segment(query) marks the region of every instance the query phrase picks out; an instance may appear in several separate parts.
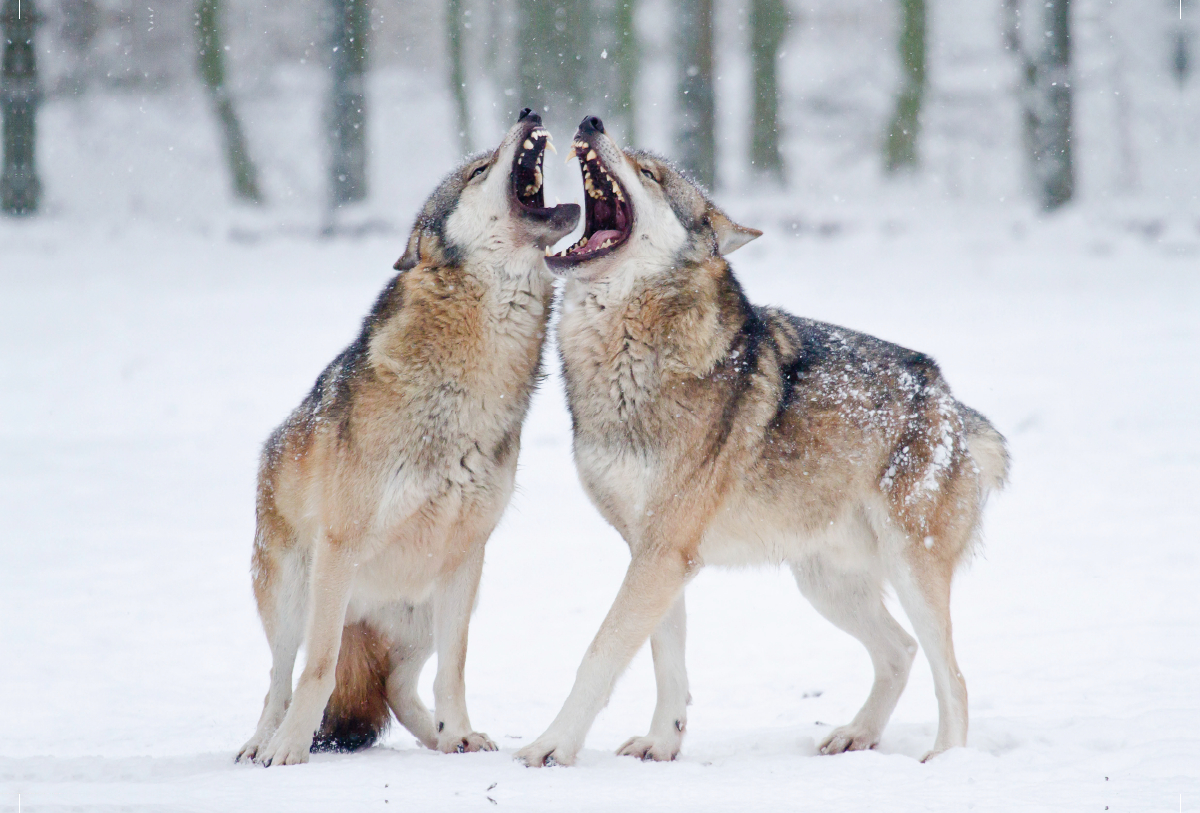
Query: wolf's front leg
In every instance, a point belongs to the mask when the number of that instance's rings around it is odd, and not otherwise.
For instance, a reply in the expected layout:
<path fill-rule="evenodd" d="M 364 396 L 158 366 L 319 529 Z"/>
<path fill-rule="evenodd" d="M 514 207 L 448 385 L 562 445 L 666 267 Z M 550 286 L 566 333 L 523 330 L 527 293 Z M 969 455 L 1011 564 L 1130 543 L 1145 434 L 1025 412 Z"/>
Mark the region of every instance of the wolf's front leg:
<path fill-rule="evenodd" d="M 309 616 L 305 639 L 307 659 L 286 715 L 271 739 L 257 753 L 255 761 L 265 766 L 307 763 L 313 738 L 336 682 L 336 669 L 347 605 L 353 581 L 355 563 L 344 546 L 322 534 L 315 543 L 310 581 Z"/>
<path fill-rule="evenodd" d="M 533 743 L 517 752 L 516 758 L 531 767 L 572 765 L 597 714 L 606 705 L 616 680 L 683 590 L 688 573 L 685 557 L 677 550 L 666 548 L 636 553 L 612 607 L 587 652 L 578 670 L 575 683 L 563 707 L 549 728 Z M 686 704 L 686 687 L 683 693 Z"/>
<path fill-rule="evenodd" d="M 690 700 L 685 661 L 686 613 L 684 596 L 680 596 L 660 622 L 651 636 L 651 645 L 657 688 L 657 702 L 648 736 L 630 738 L 617 750 L 617 754 L 633 756 L 643 760 L 670 761 L 675 759 L 679 752 L 686 727 L 686 708 Z"/>
<path fill-rule="evenodd" d="M 497 746 L 486 735 L 472 730 L 466 707 L 464 675 L 469 622 L 475 601 L 483 563 L 483 545 L 481 541 L 471 551 L 468 558 L 437 592 L 433 600 L 434 635 L 438 661 L 434 685 L 437 749 L 445 753 L 485 751 L 495 751 Z"/>

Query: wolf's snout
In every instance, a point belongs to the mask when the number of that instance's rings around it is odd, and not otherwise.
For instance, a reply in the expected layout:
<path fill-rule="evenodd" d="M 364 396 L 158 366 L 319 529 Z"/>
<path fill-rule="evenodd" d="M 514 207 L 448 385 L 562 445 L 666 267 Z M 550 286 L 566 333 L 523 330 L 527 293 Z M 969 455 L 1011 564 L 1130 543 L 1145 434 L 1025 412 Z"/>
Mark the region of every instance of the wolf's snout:
<path fill-rule="evenodd" d="M 540 115 L 536 113 L 530 108 L 524 108 L 520 113 L 518 119 L 518 123 L 530 120 L 536 124 L 541 124 L 541 120 Z"/>
<path fill-rule="evenodd" d="M 579 127 L 580 132 L 587 134 L 598 133 L 602 134 L 606 132 L 602 121 L 598 116 L 589 116 L 584 118 Z"/>

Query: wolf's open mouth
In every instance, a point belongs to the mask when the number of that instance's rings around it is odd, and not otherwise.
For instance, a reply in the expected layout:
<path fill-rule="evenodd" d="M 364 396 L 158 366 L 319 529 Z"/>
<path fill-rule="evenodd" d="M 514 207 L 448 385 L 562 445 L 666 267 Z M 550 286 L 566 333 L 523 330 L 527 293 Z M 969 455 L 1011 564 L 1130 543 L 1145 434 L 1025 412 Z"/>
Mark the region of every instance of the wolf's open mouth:
<path fill-rule="evenodd" d="M 547 262 L 553 269 L 587 261 L 607 254 L 627 240 L 632 230 L 633 218 L 632 208 L 620 184 L 610 173 L 593 147 L 585 141 L 577 139 L 572 146 L 575 155 L 579 160 L 586 194 L 585 205 L 585 230 L 579 241 L 561 252 L 547 256 Z"/>
<path fill-rule="evenodd" d="M 511 172 L 514 193 L 517 201 L 526 211 L 542 213 L 545 209 L 543 191 L 543 176 L 542 165 L 547 146 L 553 151 L 549 132 L 539 126 L 531 131 L 516 151 Z"/>

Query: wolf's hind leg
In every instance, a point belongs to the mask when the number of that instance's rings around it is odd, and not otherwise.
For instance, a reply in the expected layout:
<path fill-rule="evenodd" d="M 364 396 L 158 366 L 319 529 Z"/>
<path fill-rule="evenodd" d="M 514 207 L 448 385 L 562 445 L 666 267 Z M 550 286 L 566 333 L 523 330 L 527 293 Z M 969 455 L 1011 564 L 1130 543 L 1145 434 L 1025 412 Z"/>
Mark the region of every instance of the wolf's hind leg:
<path fill-rule="evenodd" d="M 859 640 L 867 649 L 875 669 L 875 680 L 866 702 L 850 723 L 835 729 L 818 745 L 822 755 L 874 748 L 905 686 L 917 648 L 916 643 L 893 618 L 883 604 L 881 578 L 866 571 L 847 571 L 836 569 L 816 556 L 790 564 L 801 592 L 819 612 L 834 624 Z"/>
<path fill-rule="evenodd" d="M 403 645 L 394 649 L 392 655 L 393 669 L 387 680 L 387 695 L 389 704 L 398 721 L 424 746 L 431 749 L 437 749 L 437 734 L 432 714 L 419 697 L 416 686 L 424 665 L 432 653 L 431 648 L 424 640 L 419 645 Z M 428 624 L 425 631 L 428 639 Z"/>
<path fill-rule="evenodd" d="M 261 619 L 271 651 L 272 661 L 270 685 L 255 733 L 239 750 L 235 761 L 253 760 L 284 719 L 292 696 L 292 676 L 298 650 L 302 640 L 305 608 L 305 572 L 298 556 L 284 554 L 277 558 L 267 551 L 255 551 L 255 589 Z"/>
<path fill-rule="evenodd" d="M 950 748 L 965 746 L 968 726 L 967 689 L 954 654 L 950 614 L 950 591 L 954 563 L 926 553 L 925 544 L 910 544 L 905 547 L 890 576 L 898 598 L 911 622 L 931 667 L 939 710 L 938 731 L 933 750 L 922 756 L 922 762 Z"/>
<path fill-rule="evenodd" d="M 630 738 L 617 750 L 617 754 L 633 756 L 644 760 L 667 761 L 674 760 L 679 753 L 686 726 L 687 706 L 690 701 L 685 661 L 686 613 L 684 597 L 682 593 L 659 623 L 651 637 L 651 645 L 657 688 L 657 702 L 648 736 Z"/>

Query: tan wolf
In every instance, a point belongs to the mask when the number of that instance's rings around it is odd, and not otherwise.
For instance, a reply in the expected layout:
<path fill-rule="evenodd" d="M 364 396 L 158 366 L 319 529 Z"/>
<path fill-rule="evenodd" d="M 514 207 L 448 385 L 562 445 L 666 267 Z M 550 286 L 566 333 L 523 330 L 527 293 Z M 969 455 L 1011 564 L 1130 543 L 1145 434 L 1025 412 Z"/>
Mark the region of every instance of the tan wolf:
<path fill-rule="evenodd" d="M 305 400 L 269 438 L 262 454 L 257 493 L 257 527 L 252 563 L 254 594 L 272 653 L 271 682 L 257 730 L 237 758 L 274 766 L 306 762 L 311 749 L 352 750 L 374 742 L 393 714 L 423 745 L 446 752 L 496 749 L 490 738 L 473 730 L 465 704 L 464 671 L 468 626 L 481 574 L 485 543 L 511 498 L 521 429 L 538 376 L 554 288 L 543 250 L 571 231 L 579 219 L 578 205 L 543 206 L 542 161 L 550 136 L 528 109 L 495 151 L 472 158 L 448 175 L 422 207 L 394 277 L 382 291 L 353 343 L 326 368 Z M 420 669 L 436 649 L 435 713 L 432 717 L 415 692 Z M 302 641 L 307 662 L 292 694 L 293 666 Z"/>
<path fill-rule="evenodd" d="M 659 696 L 648 735 L 629 739 L 617 753 L 658 760 L 672 760 L 679 752 L 687 721 L 684 587 L 703 565 L 788 564 L 801 591 L 826 618 L 864 643 L 875 667 L 875 685 L 852 722 L 833 730 L 819 747 L 826 754 L 874 747 L 904 687 L 917 646 L 884 607 L 883 582 L 891 582 L 933 669 L 940 721 L 932 755 L 966 743 L 968 695 L 953 652 L 949 608 L 951 578 L 977 538 L 985 496 L 1005 482 L 1008 463 L 1004 440 L 983 416 L 955 400 L 932 358 L 859 333 L 750 304 L 724 257 L 761 233 L 735 224 L 678 170 L 650 153 L 619 150 L 596 117 L 584 119 L 573 144 L 586 187 L 584 236 L 547 263 L 566 276 L 558 338 L 574 432 L 574 456 L 583 485 L 598 510 L 625 538 L 633 557 L 616 599 L 583 659 L 569 697 L 548 730 L 516 756 L 528 765 L 571 764 L 620 673 L 649 636 Z"/>

